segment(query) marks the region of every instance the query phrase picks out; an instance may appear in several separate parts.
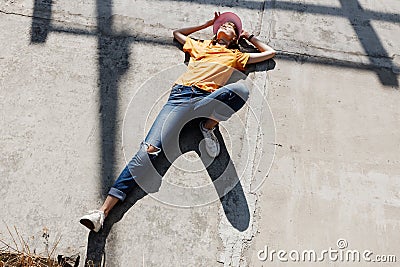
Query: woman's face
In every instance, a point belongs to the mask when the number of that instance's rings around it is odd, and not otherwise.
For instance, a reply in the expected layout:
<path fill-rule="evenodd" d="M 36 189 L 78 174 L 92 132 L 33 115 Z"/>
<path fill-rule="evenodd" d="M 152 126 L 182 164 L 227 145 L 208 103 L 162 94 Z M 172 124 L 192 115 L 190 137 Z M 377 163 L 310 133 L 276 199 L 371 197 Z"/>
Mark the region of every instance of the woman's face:
<path fill-rule="evenodd" d="M 234 40 L 237 36 L 235 31 L 235 27 L 232 22 L 227 22 L 223 24 L 222 24 L 218 30 L 217 33 L 217 38 L 220 39 L 224 38 L 230 41 Z"/>

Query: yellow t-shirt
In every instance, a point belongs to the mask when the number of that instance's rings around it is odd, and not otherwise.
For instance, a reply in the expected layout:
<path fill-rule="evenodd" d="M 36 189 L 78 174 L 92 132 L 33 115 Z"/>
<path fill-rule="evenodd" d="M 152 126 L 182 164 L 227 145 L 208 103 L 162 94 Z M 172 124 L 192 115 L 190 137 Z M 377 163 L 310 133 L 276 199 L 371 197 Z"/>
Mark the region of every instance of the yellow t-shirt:
<path fill-rule="evenodd" d="M 188 66 L 187 71 L 178 78 L 174 83 L 189 86 L 196 86 L 203 90 L 211 92 L 215 91 L 226 83 L 235 69 L 243 70 L 249 58 L 249 53 L 243 53 L 236 49 L 228 49 L 223 46 L 213 45 L 211 40 L 197 41 L 189 37 L 188 36 L 182 50 L 189 53 L 191 57 Z"/>

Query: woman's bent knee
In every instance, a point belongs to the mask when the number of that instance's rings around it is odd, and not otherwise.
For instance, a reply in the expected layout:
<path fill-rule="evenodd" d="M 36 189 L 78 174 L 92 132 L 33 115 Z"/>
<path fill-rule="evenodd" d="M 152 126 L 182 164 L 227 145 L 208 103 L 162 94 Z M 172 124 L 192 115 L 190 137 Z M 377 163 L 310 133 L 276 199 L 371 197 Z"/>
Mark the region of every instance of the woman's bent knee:
<path fill-rule="evenodd" d="M 249 91 L 247 87 L 243 84 L 239 84 L 239 86 L 237 86 L 235 91 L 234 92 L 238 95 L 246 102 L 249 97 Z"/>
<path fill-rule="evenodd" d="M 226 87 L 228 90 L 234 93 L 240 97 L 240 98 L 246 102 L 248 100 L 249 96 L 249 91 L 247 87 L 247 86 L 242 83 L 233 83 L 235 84 L 230 84 L 227 86 Z"/>

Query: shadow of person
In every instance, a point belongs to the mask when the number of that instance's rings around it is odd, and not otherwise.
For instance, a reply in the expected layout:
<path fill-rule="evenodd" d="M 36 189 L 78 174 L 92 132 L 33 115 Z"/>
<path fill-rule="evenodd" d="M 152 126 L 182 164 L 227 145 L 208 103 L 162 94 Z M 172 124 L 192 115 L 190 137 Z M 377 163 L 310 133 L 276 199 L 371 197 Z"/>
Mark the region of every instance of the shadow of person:
<path fill-rule="evenodd" d="M 100 266 L 106 261 L 105 244 L 113 225 L 121 220 L 126 212 L 139 200 L 148 194 L 158 192 L 161 186 L 161 180 L 172 164 L 179 156 L 190 151 L 194 151 L 199 156 L 207 171 L 212 181 L 227 219 L 233 227 L 239 231 L 244 231 L 249 227 L 250 219 L 250 214 L 246 198 L 234 164 L 228 152 L 224 141 L 218 127 L 214 132 L 217 137 L 220 144 L 220 155 L 211 160 L 206 155 L 202 155 L 201 151 L 205 151 L 203 139 L 204 138 L 199 129 L 199 121 L 205 118 L 196 118 L 187 122 L 179 133 L 179 147 L 168 147 L 168 155 L 166 155 L 162 149 L 158 156 L 152 160 L 154 168 L 149 171 L 145 176 L 139 177 L 137 179 L 135 187 L 127 197 L 124 202 L 119 202 L 111 211 L 105 221 L 103 227 L 98 233 L 89 232 L 86 262 L 86 266 Z M 245 80 L 248 74 L 252 72 L 258 72 L 271 70 L 275 68 L 275 61 L 271 59 L 260 63 L 249 65 L 244 72 L 235 71 L 226 84 L 234 83 L 240 80 Z M 256 48 L 242 39 L 239 45 L 242 52 L 257 52 Z M 185 65 L 190 61 L 186 52 Z M 174 41 L 175 45 L 182 49 L 182 45 Z"/>
<path fill-rule="evenodd" d="M 105 247 L 107 238 L 114 224 L 120 221 L 128 210 L 139 200 L 147 195 L 159 191 L 161 184 L 161 179 L 176 159 L 183 154 L 193 150 L 198 154 L 206 168 L 218 195 L 227 219 L 236 230 L 240 231 L 244 231 L 248 228 L 250 220 L 250 214 L 246 198 L 234 165 L 228 152 L 222 136 L 218 128 L 214 131 L 217 137 L 221 147 L 220 154 L 213 160 L 211 164 L 208 164 L 205 155 L 201 155 L 203 135 L 201 133 L 198 126 L 201 118 L 197 118 L 187 122 L 179 134 L 179 145 L 174 152 L 168 151 L 168 157 L 162 152 L 153 160 L 154 172 L 150 172 L 144 177 L 140 183 L 138 182 L 134 188 L 128 195 L 124 202 L 119 202 L 111 211 L 104 222 L 103 228 L 98 233 L 91 231 L 88 237 L 88 243 L 86 257 L 85 266 L 104 266 L 106 255 Z M 142 181 L 146 181 L 145 190 L 137 184 L 142 185 Z"/>
<path fill-rule="evenodd" d="M 240 231 L 244 231 L 248 228 L 250 220 L 250 214 L 244 192 L 239 178 L 232 160 L 228 152 L 222 136 L 218 128 L 214 131 L 219 141 L 221 150 L 219 156 L 217 157 L 207 167 L 207 157 L 201 156 L 201 151 L 204 151 L 199 144 L 203 139 L 203 136 L 198 129 L 199 121 L 202 119 L 195 119 L 186 124 L 181 133 L 180 138 L 181 151 L 184 153 L 191 151 L 195 151 L 199 156 L 204 164 L 216 190 L 225 213 L 228 220 L 234 228 Z"/>

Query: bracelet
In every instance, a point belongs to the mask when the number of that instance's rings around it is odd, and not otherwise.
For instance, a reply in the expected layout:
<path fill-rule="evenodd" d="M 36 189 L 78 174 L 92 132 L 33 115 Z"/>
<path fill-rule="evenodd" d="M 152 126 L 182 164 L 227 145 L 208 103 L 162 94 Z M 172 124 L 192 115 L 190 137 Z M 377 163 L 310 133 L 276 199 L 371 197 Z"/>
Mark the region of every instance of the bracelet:
<path fill-rule="evenodd" d="M 254 36 L 254 34 L 251 34 L 247 39 L 249 42 Z"/>

